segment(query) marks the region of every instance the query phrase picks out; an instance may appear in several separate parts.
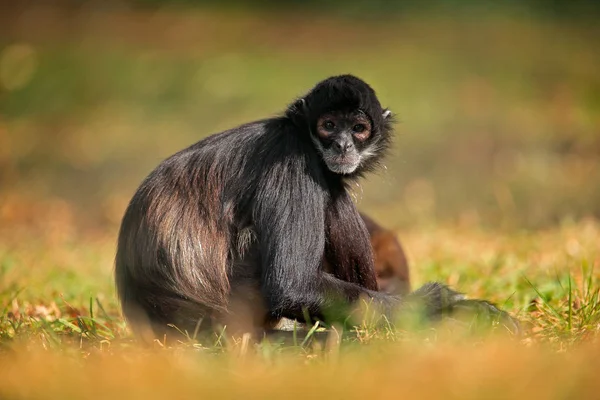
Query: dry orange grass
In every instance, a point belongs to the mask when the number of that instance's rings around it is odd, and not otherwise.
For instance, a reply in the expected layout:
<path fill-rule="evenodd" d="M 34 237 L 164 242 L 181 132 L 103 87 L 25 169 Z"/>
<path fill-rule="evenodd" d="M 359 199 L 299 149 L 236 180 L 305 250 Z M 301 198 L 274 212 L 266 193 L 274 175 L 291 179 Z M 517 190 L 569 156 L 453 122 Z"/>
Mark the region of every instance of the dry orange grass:
<path fill-rule="evenodd" d="M 0 398 L 72 398 L 76 399 L 139 398 L 150 399 L 233 398 L 321 398 L 496 399 L 531 398 L 542 399 L 596 399 L 600 390 L 600 382 L 597 378 L 600 348 L 591 344 L 567 352 L 557 353 L 538 347 L 527 347 L 520 344 L 495 341 L 482 344 L 438 344 L 434 347 L 423 345 L 387 346 L 361 349 L 336 355 L 324 353 L 307 357 L 293 356 L 261 357 L 251 352 L 244 357 L 225 355 L 215 358 L 196 352 L 173 352 L 145 353 L 132 351 L 115 355 L 101 355 L 82 360 L 54 353 L 20 351 L 0 358 Z"/>
<path fill-rule="evenodd" d="M 356 339 L 346 339 L 339 345 L 310 346 L 244 345 L 239 343 L 184 345 L 167 348 L 141 349 L 132 344 L 119 314 L 112 281 L 112 259 L 114 252 L 115 231 L 80 234 L 71 223 L 67 211 L 57 206 L 46 218 L 48 230 L 18 219 L 1 230 L 0 253 L 3 286 L 0 295 L 0 306 L 9 313 L 0 316 L 0 398 L 72 398 L 76 399 L 137 398 L 152 399 L 175 398 L 378 398 L 509 399 L 522 397 L 596 399 L 600 384 L 596 377 L 599 360 L 600 302 L 597 295 L 600 264 L 600 225 L 592 219 L 541 231 L 505 234 L 472 226 L 415 227 L 398 233 L 408 251 L 416 285 L 432 279 L 445 281 L 473 296 L 488 298 L 501 304 L 524 321 L 525 335 L 517 341 L 495 336 L 457 335 L 441 327 L 413 335 L 404 331 L 377 331 L 365 326 Z M 101 300 L 107 316 L 93 303 L 95 327 L 90 324 L 89 298 Z M 573 288 L 566 286 L 570 277 Z"/>

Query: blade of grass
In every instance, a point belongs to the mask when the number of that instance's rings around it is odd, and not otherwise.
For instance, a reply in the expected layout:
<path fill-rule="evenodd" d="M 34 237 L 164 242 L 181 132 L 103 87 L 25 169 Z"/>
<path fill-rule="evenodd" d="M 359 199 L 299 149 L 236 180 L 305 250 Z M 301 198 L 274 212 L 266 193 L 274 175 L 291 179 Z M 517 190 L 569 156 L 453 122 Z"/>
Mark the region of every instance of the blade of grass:
<path fill-rule="evenodd" d="M 96 302 L 103 315 L 104 318 L 109 321 L 113 321 L 114 320 L 106 311 L 98 298 L 96 298 Z"/>
<path fill-rule="evenodd" d="M 554 316 L 559 319 L 564 320 L 564 319 L 553 306 L 549 303 L 545 297 L 530 280 L 526 278 L 528 277 L 523 276 L 523 279 L 529 284 L 539 297 L 545 306 L 547 306 Z"/>
<path fill-rule="evenodd" d="M 304 347 L 312 337 L 318 328 L 319 326 L 319 321 L 316 321 L 309 331 L 301 344 L 301 347 Z"/>
<path fill-rule="evenodd" d="M 78 326 L 70 322 L 63 318 L 59 318 L 58 320 L 57 318 L 57 322 L 64 326 L 69 328 L 75 332 L 79 334 L 81 334 L 83 333 L 82 329 Z"/>
<path fill-rule="evenodd" d="M 573 307 L 573 293 L 571 275 L 569 272 L 568 281 L 568 315 L 567 326 L 569 331 L 572 331 L 572 327 Z"/>

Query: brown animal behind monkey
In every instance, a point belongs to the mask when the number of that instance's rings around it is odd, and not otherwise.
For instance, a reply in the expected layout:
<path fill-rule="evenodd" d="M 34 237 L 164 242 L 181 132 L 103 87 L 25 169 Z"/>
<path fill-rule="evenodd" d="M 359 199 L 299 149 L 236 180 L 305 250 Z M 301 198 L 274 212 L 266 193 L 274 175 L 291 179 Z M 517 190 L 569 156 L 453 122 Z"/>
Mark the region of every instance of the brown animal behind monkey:
<path fill-rule="evenodd" d="M 379 291 L 392 294 L 406 294 L 411 291 L 409 267 L 404 250 L 393 231 L 383 228 L 372 219 L 363 213 L 360 213 L 369 233 L 371 244 L 373 249 L 374 261 L 374 268 L 376 275 Z"/>

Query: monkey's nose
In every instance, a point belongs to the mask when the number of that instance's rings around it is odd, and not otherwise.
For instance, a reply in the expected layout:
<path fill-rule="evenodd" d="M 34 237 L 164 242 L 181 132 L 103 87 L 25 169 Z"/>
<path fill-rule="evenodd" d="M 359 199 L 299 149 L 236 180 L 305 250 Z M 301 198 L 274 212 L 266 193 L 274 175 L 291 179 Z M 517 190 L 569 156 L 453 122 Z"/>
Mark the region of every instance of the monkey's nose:
<path fill-rule="evenodd" d="M 353 142 L 344 140 L 345 141 L 335 141 L 333 144 L 335 149 L 342 154 L 344 154 L 351 150 L 354 146 Z"/>

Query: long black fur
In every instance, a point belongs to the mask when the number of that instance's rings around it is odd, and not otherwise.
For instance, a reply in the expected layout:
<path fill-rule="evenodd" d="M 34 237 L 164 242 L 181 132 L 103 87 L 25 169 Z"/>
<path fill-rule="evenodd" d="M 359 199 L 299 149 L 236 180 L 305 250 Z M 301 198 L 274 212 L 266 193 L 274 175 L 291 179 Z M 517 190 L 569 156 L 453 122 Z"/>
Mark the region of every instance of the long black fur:
<path fill-rule="evenodd" d="M 147 321 L 157 335 L 163 335 L 169 323 L 189 332 L 201 326 L 241 319 L 252 327 L 265 327 L 283 317 L 302 320 L 308 314 L 311 318 L 326 319 L 328 311 L 340 300 L 350 305 L 363 294 L 389 309 L 401 300 L 397 297 L 378 292 L 368 232 L 348 193 L 347 184 L 377 166 L 391 141 L 391 123 L 371 87 L 356 77 L 345 75 L 330 78 L 318 84 L 305 96 L 292 104 L 282 116 L 250 123 L 206 138 L 163 161 L 143 182 L 130 202 L 122 221 L 116 258 L 116 283 L 124 313 L 135 328 Z M 373 130 L 367 146 L 377 151 L 351 175 L 338 175 L 327 169 L 313 141 L 316 119 L 326 111 L 360 109 L 371 118 Z M 325 273 L 323 263 L 329 263 L 331 270 Z M 445 287 L 436 285 L 435 296 Z"/>

